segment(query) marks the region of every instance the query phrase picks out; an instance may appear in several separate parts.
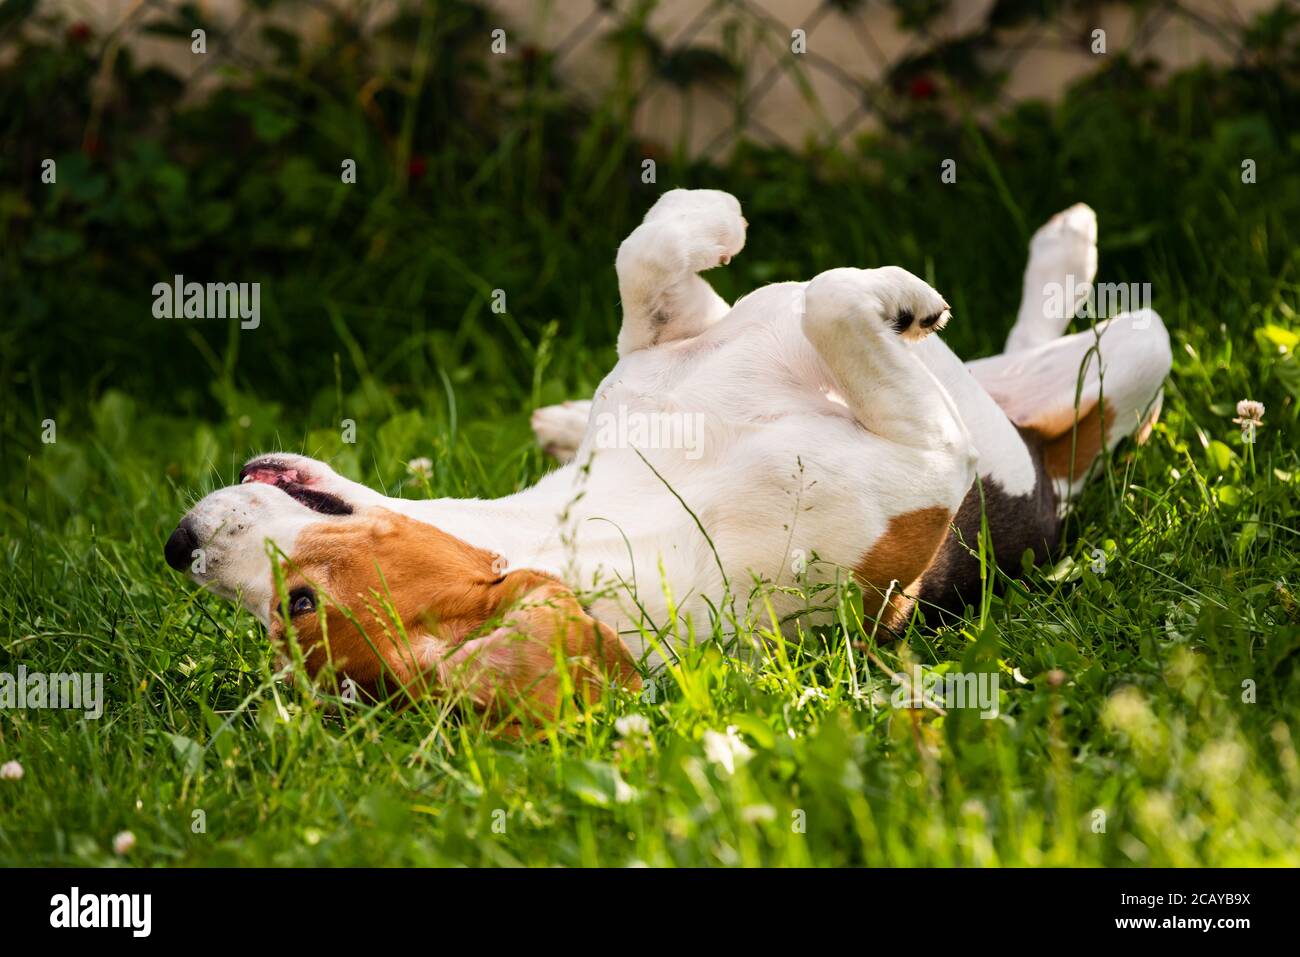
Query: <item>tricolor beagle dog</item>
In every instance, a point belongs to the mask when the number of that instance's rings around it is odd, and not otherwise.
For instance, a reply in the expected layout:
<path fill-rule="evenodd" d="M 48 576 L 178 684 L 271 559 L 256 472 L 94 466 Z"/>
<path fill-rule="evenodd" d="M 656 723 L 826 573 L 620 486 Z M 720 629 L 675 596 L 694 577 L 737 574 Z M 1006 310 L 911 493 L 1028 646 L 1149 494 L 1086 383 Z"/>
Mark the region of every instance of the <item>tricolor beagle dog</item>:
<path fill-rule="evenodd" d="M 747 224 L 733 195 L 713 190 L 675 190 L 664 194 L 618 249 L 616 265 L 623 310 L 617 362 L 590 400 L 537 410 L 532 424 L 544 448 L 566 463 L 529 488 L 501 499 L 418 501 L 387 497 L 307 457 L 280 453 L 256 457 L 241 472 L 241 484 L 209 493 L 185 516 L 165 547 L 168 564 L 254 612 L 282 650 L 291 629 L 312 674 L 327 664 L 362 687 L 458 691 L 486 711 L 554 713 L 560 702 L 607 679 L 630 687 L 684 635 L 708 633 L 715 616 L 729 634 L 750 633 L 745 623 L 819 621 L 815 585 L 854 578 L 881 625 L 896 630 L 916 609 L 955 608 L 978 597 L 979 563 L 973 555 L 985 514 L 997 561 L 1016 569 L 1026 549 L 1043 561 L 1057 544 L 1061 516 L 1101 454 L 1131 434 L 1143 440 L 1156 416 L 1171 358 L 1166 328 L 1150 309 L 1119 315 L 1074 335 L 1061 334 L 1082 302 L 1061 302 L 1060 289 L 1086 294 L 1097 268 L 1095 214 L 1082 204 L 1054 216 L 1032 237 L 1018 317 L 1001 355 L 963 364 L 936 334 L 950 319 L 948 303 L 925 282 L 899 267 L 831 269 L 808 281 L 768 284 L 728 306 L 700 275 L 741 252 Z"/>

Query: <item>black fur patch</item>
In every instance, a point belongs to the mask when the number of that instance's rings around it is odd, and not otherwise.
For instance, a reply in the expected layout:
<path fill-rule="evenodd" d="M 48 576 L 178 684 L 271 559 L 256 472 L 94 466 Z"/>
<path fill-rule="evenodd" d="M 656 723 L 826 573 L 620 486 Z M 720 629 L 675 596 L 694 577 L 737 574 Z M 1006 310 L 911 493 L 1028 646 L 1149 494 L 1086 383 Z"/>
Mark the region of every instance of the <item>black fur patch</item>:
<path fill-rule="evenodd" d="M 1008 574 L 1018 574 L 1022 553 L 1032 549 L 1035 564 L 1043 564 L 1059 543 L 1061 526 L 1054 487 L 1045 470 L 1041 441 L 1030 431 L 1018 429 L 1034 463 L 1036 477 L 1034 491 L 1022 496 L 1009 496 L 997 482 L 983 478 L 983 500 L 992 539 L 994 561 Z M 967 605 L 977 605 L 980 599 L 979 560 L 971 551 L 977 551 L 981 524 L 980 488 L 974 484 L 966 495 L 953 521 L 956 531 L 951 530 L 923 577 L 919 595 L 921 610 L 931 623 L 944 619 L 949 612 L 960 615 Z"/>
<path fill-rule="evenodd" d="M 902 309 L 894 319 L 892 324 L 895 332 L 901 334 L 909 328 L 914 320 L 914 313 L 909 309 Z"/>

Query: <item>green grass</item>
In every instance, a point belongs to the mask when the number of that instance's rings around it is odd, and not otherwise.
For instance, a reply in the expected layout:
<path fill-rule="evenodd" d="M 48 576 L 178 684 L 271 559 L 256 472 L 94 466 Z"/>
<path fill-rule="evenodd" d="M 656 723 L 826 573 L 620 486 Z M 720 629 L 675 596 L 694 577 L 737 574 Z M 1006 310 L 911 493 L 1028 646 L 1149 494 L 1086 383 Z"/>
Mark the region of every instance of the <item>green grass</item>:
<path fill-rule="evenodd" d="M 553 90 L 457 114 L 467 81 L 447 36 L 462 27 L 444 7 L 426 40 L 438 51 L 418 98 L 395 92 L 378 102 L 398 137 L 391 143 L 354 104 L 357 78 L 318 62 L 260 77 L 250 90 L 184 109 L 123 108 L 104 123 L 102 153 L 78 160 L 81 125 L 51 128 L 30 104 L 5 127 L 2 264 L 0 670 L 104 672 L 107 704 L 98 722 L 62 711 L 0 711 L 0 762 L 21 761 L 21 781 L 0 781 L 0 864 L 328 864 L 1234 865 L 1300 863 L 1300 628 L 1297 435 L 1300 183 L 1293 70 L 1188 75 L 1162 88 L 1120 68 L 1052 110 L 1030 106 L 986 129 L 920 114 L 908 128 L 845 152 L 798 157 L 747 148 L 716 166 L 661 161 L 656 186 L 639 183 L 641 149 L 621 132 L 613 106 L 579 113 Z M 602 708 L 528 743 L 491 738 L 476 715 L 433 703 L 407 710 L 335 706 L 277 677 L 261 626 L 164 567 L 161 542 L 196 496 L 230 481 L 249 454 L 279 447 L 308 452 L 391 494 L 493 496 L 516 490 L 547 470 L 526 427 L 533 406 L 587 394 L 611 364 L 618 319 L 613 250 L 658 192 L 679 185 L 724 187 L 740 197 L 751 225 L 749 248 L 716 281 L 724 296 L 839 265 L 901 264 L 929 278 L 955 306 L 947 340 L 965 357 L 996 351 L 1017 302 L 1027 229 L 1078 199 L 1099 211 L 1102 281 L 1150 282 L 1176 350 L 1162 419 L 1146 447 L 1122 446 L 1081 500 L 1056 566 L 1027 572 L 953 628 L 911 627 L 901 643 L 875 644 L 846 592 L 844 622 L 749 664 L 723 654 L 705 622 L 677 668 L 655 675 L 655 701 L 617 693 Z M 150 320 L 151 284 L 174 273 L 263 282 L 263 328 Z M 997 670 L 1001 716 L 919 714 L 890 708 L 890 670 L 914 661 L 937 669 Z M 0 77 L 1 103 L 87 104 L 89 69 L 74 52 L 40 49 Z M 1246 396 L 1269 407 L 1256 446 L 1246 448 L 1230 418 Z M 58 190 L 38 185 L 20 157 L 61 156 Z M 728 770 L 712 736 L 733 727 L 749 754 Z M 338 156 L 359 158 L 359 184 L 338 184 Z M 649 737 L 620 735 L 616 719 L 645 715 Z M 429 456 L 434 478 L 412 483 L 405 462 Z M 408 182 L 405 156 L 428 156 L 427 175 Z M 939 161 L 958 158 L 958 184 L 939 184 Z M 138 840 L 124 859 L 110 845 L 122 829 Z M 1241 158 L 1256 159 L 1260 181 L 1241 184 Z M 357 421 L 356 445 L 340 442 L 340 419 Z M 494 288 L 508 292 L 504 317 L 487 308 Z M 57 422 L 57 442 L 39 441 L 45 418 Z"/>

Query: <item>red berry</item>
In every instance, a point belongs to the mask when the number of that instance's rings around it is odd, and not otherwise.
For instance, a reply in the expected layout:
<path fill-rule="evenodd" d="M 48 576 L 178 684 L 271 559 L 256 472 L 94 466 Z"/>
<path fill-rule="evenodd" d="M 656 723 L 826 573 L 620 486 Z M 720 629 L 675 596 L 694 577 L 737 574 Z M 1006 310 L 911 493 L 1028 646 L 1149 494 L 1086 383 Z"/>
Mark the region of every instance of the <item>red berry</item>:
<path fill-rule="evenodd" d="M 936 88 L 932 79 L 927 75 L 922 74 L 913 77 L 910 83 L 908 92 L 910 97 L 915 100 L 924 100 L 932 98 L 936 92 Z"/>
<path fill-rule="evenodd" d="M 88 41 L 92 35 L 92 31 L 89 25 L 81 20 L 70 25 L 67 31 L 67 38 L 70 42 L 79 44 Z"/>
<path fill-rule="evenodd" d="M 425 158 L 417 154 L 411 157 L 408 164 L 408 178 L 415 180 L 423 177 L 427 171 L 427 162 Z"/>

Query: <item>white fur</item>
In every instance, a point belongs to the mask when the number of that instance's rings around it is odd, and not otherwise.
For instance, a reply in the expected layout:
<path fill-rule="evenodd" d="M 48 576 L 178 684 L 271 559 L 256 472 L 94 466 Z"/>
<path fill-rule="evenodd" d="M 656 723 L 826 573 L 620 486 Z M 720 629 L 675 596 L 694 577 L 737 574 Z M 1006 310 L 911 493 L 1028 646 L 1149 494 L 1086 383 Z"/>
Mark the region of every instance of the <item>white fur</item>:
<path fill-rule="evenodd" d="M 291 553 L 300 532 L 323 517 L 292 500 L 283 492 L 264 484 L 247 484 L 218 489 L 207 496 L 187 515 L 202 550 L 192 566 L 193 577 L 223 597 L 243 604 L 268 625 L 274 597 L 270 556 L 264 543 L 269 540 L 286 554 Z"/>

